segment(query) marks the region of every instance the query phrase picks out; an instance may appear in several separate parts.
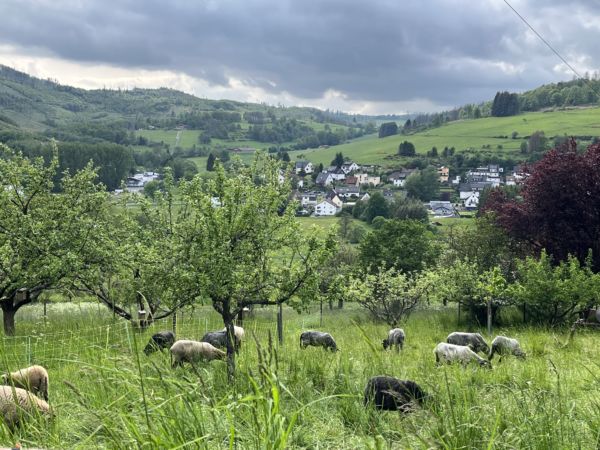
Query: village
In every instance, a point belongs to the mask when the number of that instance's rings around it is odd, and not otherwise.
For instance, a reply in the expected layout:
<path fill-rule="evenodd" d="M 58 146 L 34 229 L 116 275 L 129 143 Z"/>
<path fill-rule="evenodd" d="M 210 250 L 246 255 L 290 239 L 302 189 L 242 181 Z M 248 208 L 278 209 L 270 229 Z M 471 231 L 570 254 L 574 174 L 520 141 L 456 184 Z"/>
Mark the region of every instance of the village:
<path fill-rule="evenodd" d="M 297 215 L 319 217 L 336 215 L 346 208 L 352 208 L 357 201 L 366 202 L 373 193 L 379 191 L 389 200 L 399 196 L 407 196 L 404 188 L 406 181 L 410 176 L 419 172 L 417 168 L 408 168 L 387 172 L 377 165 L 360 165 L 352 161 L 346 161 L 339 166 L 332 165 L 317 173 L 317 168 L 310 161 L 300 160 L 294 163 L 293 184 L 296 188 L 295 195 L 300 205 Z M 457 175 L 451 179 L 449 167 L 441 166 L 436 168 L 441 189 L 440 198 L 424 203 L 434 218 L 459 217 L 461 211 L 474 211 L 478 209 L 480 197 L 485 190 L 505 186 L 520 185 L 526 176 L 521 165 L 516 166 L 509 172 L 505 173 L 504 168 L 494 164 L 467 170 L 463 176 Z"/>

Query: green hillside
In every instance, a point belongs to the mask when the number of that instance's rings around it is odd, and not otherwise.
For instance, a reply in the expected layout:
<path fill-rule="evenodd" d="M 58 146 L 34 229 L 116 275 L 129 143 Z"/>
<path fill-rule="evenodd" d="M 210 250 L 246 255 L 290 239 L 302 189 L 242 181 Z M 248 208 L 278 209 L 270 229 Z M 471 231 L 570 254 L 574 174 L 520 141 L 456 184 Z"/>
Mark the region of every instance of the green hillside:
<path fill-rule="evenodd" d="M 600 108 L 585 108 L 547 112 L 526 113 L 509 117 L 491 117 L 473 120 L 456 121 L 418 133 L 406 135 L 395 135 L 380 139 L 375 135 L 367 136 L 339 146 L 305 150 L 289 154 L 293 158 L 303 155 L 314 163 L 329 164 L 338 151 L 359 163 L 379 164 L 385 167 L 392 167 L 398 164 L 399 158 L 395 157 L 400 142 L 407 140 L 414 144 L 418 153 L 423 155 L 434 146 L 440 151 L 446 146 L 455 148 L 457 152 L 478 152 L 483 155 L 510 156 L 518 160 L 521 156 L 519 150 L 522 141 L 536 131 L 544 131 L 545 135 L 550 138 L 557 136 L 575 136 L 584 141 L 589 141 L 592 137 L 600 136 Z M 516 139 L 511 138 L 514 131 L 518 133 Z"/>

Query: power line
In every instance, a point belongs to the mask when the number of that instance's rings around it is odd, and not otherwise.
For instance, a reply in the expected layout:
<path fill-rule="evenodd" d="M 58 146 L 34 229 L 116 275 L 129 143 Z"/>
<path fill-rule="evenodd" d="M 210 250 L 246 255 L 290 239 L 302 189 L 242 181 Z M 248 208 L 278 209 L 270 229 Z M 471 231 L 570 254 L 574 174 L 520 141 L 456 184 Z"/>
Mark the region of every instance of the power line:
<path fill-rule="evenodd" d="M 568 61 L 544 39 L 524 17 L 506 0 L 503 0 L 506 5 L 526 24 L 529 28 L 552 52 L 558 56 L 561 60 L 578 78 L 583 79 L 583 77 L 578 73 L 574 67 L 570 65 Z"/>

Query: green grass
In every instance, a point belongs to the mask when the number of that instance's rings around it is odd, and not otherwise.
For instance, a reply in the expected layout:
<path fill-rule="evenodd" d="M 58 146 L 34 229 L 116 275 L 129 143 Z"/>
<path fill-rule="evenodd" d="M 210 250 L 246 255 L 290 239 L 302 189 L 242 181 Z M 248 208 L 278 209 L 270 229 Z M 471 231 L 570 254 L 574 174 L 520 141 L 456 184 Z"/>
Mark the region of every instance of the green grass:
<path fill-rule="evenodd" d="M 524 362 L 511 358 L 494 362 L 493 370 L 434 365 L 433 347 L 452 331 L 466 327 L 456 325 L 455 311 L 421 311 L 403 325 L 407 336 L 405 350 L 400 354 L 382 351 L 380 341 L 386 334 L 388 326 L 374 323 L 352 304 L 341 310 L 325 310 L 321 327 L 317 304 L 301 316 L 285 308 L 283 347 L 269 344 L 269 333 L 275 337 L 275 310 L 268 308 L 258 309 L 254 318 L 245 320 L 246 338 L 238 359 L 237 381 L 228 384 L 225 364 L 218 361 L 172 370 L 167 353 L 147 357 L 140 351 L 153 331 L 170 327 L 170 319 L 147 330 L 137 332 L 95 304 L 52 304 L 45 323 L 39 305 L 24 308 L 17 316 L 18 337 L 2 339 L 2 370 L 38 363 L 47 367 L 50 374 L 50 401 L 55 411 L 55 420 L 50 424 L 34 420 L 11 435 L 6 428 L 0 426 L 0 445 L 10 446 L 18 441 L 25 447 L 64 448 L 279 448 L 274 442 L 287 440 L 287 448 L 457 448 L 544 449 L 597 448 L 599 443 L 600 407 L 600 383 L 598 334 L 581 331 L 567 349 L 562 347 L 568 332 L 525 327 L 499 328 L 493 331 L 517 337 L 529 356 Z M 362 406 L 362 393 L 368 378 L 380 374 L 415 380 L 433 397 L 426 407 L 406 415 L 390 412 L 378 412 Z M 207 331 L 223 326 L 211 308 L 203 307 L 178 317 L 177 337 L 199 339 Z M 334 355 L 317 348 L 300 349 L 297 342 L 301 330 L 322 329 L 333 334 L 341 351 Z M 254 334 L 262 350 L 259 361 Z"/>
<path fill-rule="evenodd" d="M 446 146 L 455 148 L 458 153 L 468 149 L 479 152 L 483 155 L 508 156 L 518 159 L 520 146 L 523 138 L 539 130 L 544 131 L 548 137 L 565 134 L 579 136 L 600 136 L 600 108 L 589 108 L 559 111 L 528 113 L 512 117 L 492 118 L 451 122 L 443 126 L 411 135 L 396 135 L 381 139 L 374 135 L 358 139 L 349 143 L 324 149 L 311 149 L 290 153 L 293 160 L 297 154 L 303 154 L 314 163 L 328 165 L 338 151 L 360 164 L 377 164 L 387 167 L 396 167 L 406 161 L 392 156 L 396 155 L 399 143 L 405 140 L 412 142 L 419 154 L 424 154 L 435 145 L 439 152 Z M 510 138 L 514 130 L 518 133 L 517 139 Z M 488 144 L 491 148 L 482 148 Z M 500 144 L 503 149 L 497 149 Z"/>

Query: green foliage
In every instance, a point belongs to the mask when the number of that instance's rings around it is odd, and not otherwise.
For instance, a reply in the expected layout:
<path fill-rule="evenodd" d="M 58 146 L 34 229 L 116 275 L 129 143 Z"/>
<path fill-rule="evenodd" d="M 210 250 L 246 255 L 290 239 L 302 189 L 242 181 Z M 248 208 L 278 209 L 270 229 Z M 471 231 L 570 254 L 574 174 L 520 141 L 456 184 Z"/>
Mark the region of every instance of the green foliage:
<path fill-rule="evenodd" d="M 396 196 L 389 206 L 389 217 L 395 219 L 411 219 L 421 221 L 427 224 L 428 220 L 428 212 L 422 202 L 414 198 L 398 196 Z"/>
<path fill-rule="evenodd" d="M 416 152 L 415 147 L 412 143 L 407 141 L 403 141 L 403 142 L 399 144 L 398 151 L 398 155 L 400 156 L 404 156 L 408 157 L 415 156 Z"/>
<path fill-rule="evenodd" d="M 505 91 L 506 92 L 497 92 L 492 104 L 491 111 L 491 115 L 495 117 L 501 117 L 512 116 L 518 114 L 519 110 L 519 101 L 518 94 L 514 93 L 510 93 Z"/>
<path fill-rule="evenodd" d="M 600 278 L 589 269 L 590 260 L 587 265 L 581 265 L 577 258 L 570 256 L 566 261 L 562 261 L 559 265 L 554 265 L 546 253 L 542 252 L 539 258 L 528 257 L 524 260 L 516 262 L 518 273 L 516 282 L 510 287 L 510 293 L 516 302 L 526 305 L 528 315 L 531 321 L 540 323 L 559 324 L 570 320 L 576 311 L 590 305 L 597 304 Z"/>
<path fill-rule="evenodd" d="M 428 276 L 408 275 L 393 268 L 386 269 L 381 265 L 376 272 L 367 274 L 362 278 L 355 278 L 350 281 L 346 296 L 354 301 L 358 302 L 362 307 L 369 311 L 375 320 L 383 321 L 391 327 L 396 327 L 410 315 L 427 298 L 427 292 L 430 287 Z"/>
<path fill-rule="evenodd" d="M 398 126 L 396 122 L 384 122 L 386 123 L 382 123 L 379 129 L 378 137 L 381 138 L 397 134 L 398 130 Z"/>
<path fill-rule="evenodd" d="M 413 220 L 386 220 L 380 229 L 369 232 L 360 243 L 360 260 L 364 268 L 370 268 L 374 270 L 382 264 L 387 268 L 394 267 L 400 271 L 408 273 L 422 270 L 426 266 L 431 266 L 435 261 L 438 251 L 437 247 L 433 241 L 433 237 L 426 225 L 421 222 Z"/>
<path fill-rule="evenodd" d="M 371 223 L 374 218 L 380 216 L 384 218 L 388 217 L 389 213 L 389 206 L 387 201 L 381 192 L 375 191 L 369 198 L 366 204 L 366 206 L 360 217 L 368 223 Z"/>
<path fill-rule="evenodd" d="M 331 161 L 331 165 L 339 168 L 340 167 L 344 164 L 344 157 L 342 153 L 341 152 L 337 152 L 339 153 L 336 153 L 335 158 Z"/>
<path fill-rule="evenodd" d="M 103 250 L 103 238 L 109 232 L 108 199 L 103 187 L 95 182 L 96 173 L 90 165 L 72 174 L 64 173 L 59 186 L 60 194 L 53 193 L 59 166 L 58 151 L 54 145 L 52 158 L 47 165 L 43 158 L 29 159 L 0 143 L 0 306 L 3 310 L 5 334 L 14 334 L 14 315 L 18 309 L 34 300 L 44 291 L 51 288 L 56 289 L 69 284 L 79 277 L 86 278 L 91 270 L 99 264 L 106 255 Z M 28 289 L 26 298 L 19 298 L 17 291 L 22 288 Z"/>
<path fill-rule="evenodd" d="M 412 173 L 405 181 L 404 188 L 409 196 L 424 201 L 429 201 L 437 197 L 439 190 L 439 177 L 436 170 L 432 167 L 428 167 L 420 171 Z"/>
<path fill-rule="evenodd" d="M 215 161 L 216 159 L 213 153 L 211 152 L 208 157 L 206 164 L 206 170 L 209 171 L 209 172 L 214 170 Z"/>

